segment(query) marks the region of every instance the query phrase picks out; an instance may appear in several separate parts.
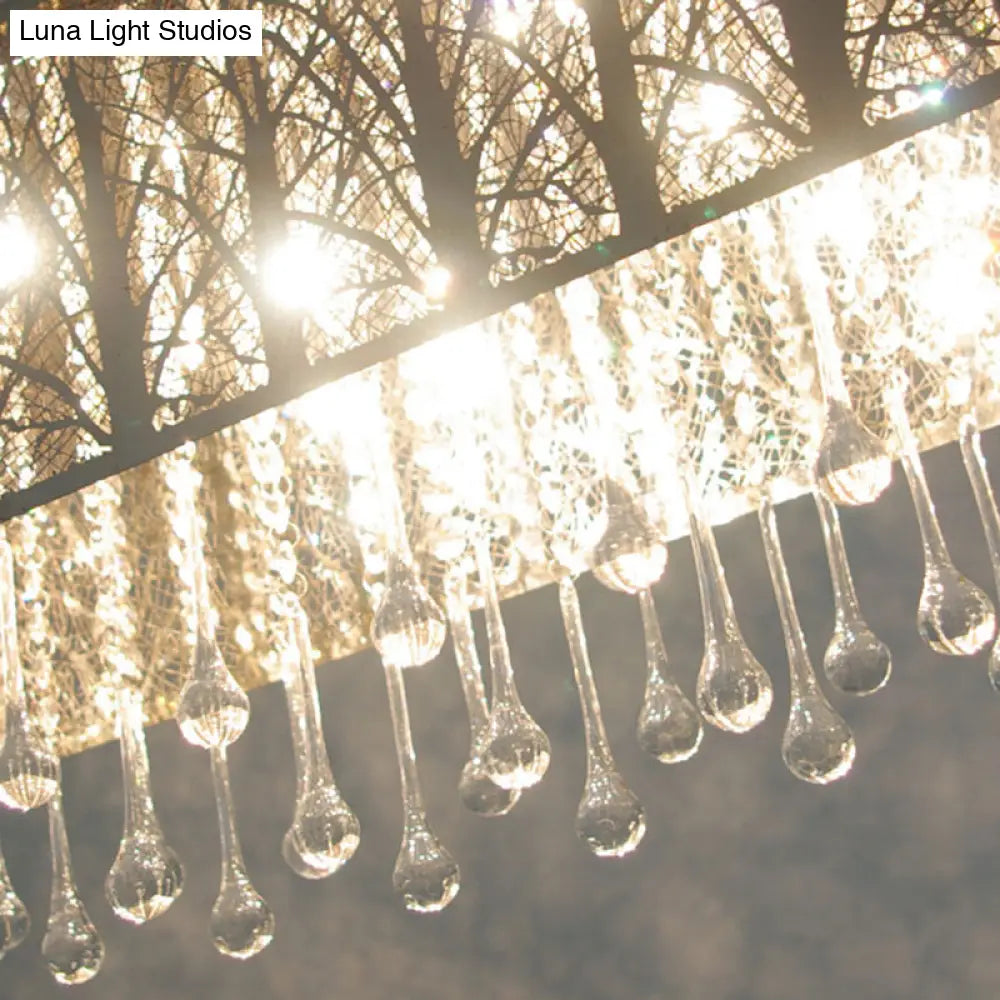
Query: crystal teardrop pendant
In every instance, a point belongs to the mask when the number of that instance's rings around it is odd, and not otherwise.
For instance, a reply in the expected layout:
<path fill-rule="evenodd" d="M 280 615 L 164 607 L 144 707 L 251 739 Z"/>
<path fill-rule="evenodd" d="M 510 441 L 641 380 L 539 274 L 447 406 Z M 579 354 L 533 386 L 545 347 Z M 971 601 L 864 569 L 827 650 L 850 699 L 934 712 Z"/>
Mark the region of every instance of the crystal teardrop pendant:
<path fill-rule="evenodd" d="M 242 960 L 250 958 L 264 950 L 273 940 L 275 925 L 274 913 L 252 884 L 246 871 L 236 825 L 229 780 L 229 774 L 225 746 L 211 749 L 211 765 L 219 824 L 222 859 L 220 888 L 210 916 L 210 930 L 214 948 L 225 956 Z"/>
<path fill-rule="evenodd" d="M 962 420 L 960 427 L 960 444 L 961 452 L 980 516 L 993 571 L 995 589 L 1000 594 L 1000 515 L 989 479 L 985 457 L 982 450 L 980 436 L 975 420 L 970 414 Z M 988 664 L 988 677 L 994 689 L 1000 692 L 1000 638 L 992 646 Z"/>
<path fill-rule="evenodd" d="M 491 780 L 483 759 L 489 727 L 489 710 L 486 700 L 481 667 L 475 645 L 464 580 L 459 574 L 452 574 L 447 583 L 447 596 L 446 607 L 456 662 L 458 668 L 469 721 L 470 735 L 469 755 L 461 773 L 458 789 L 463 805 L 471 812 L 484 817 L 505 816 L 521 798 L 518 789 L 504 789 Z"/>
<path fill-rule="evenodd" d="M 311 869 L 310 877 L 333 874 L 352 857 L 360 841 L 360 823 L 341 795 L 334 779 L 324 738 L 312 655 L 313 649 L 304 612 L 298 607 L 291 620 L 285 680 L 286 695 L 296 753 L 297 794 L 293 823 L 287 834 L 291 839 L 290 852 L 299 859 L 301 866 Z"/>
<path fill-rule="evenodd" d="M 956 656 L 974 655 L 993 639 L 996 629 L 995 611 L 991 600 L 982 590 L 958 571 L 951 559 L 936 514 L 904 403 L 902 384 L 898 384 L 886 394 L 901 447 L 901 460 L 917 516 L 924 556 L 924 580 L 917 613 L 917 628 L 922 639 L 934 652 Z"/>
<path fill-rule="evenodd" d="M 704 625 L 704 652 L 696 687 L 697 705 L 705 721 L 727 732 L 744 733 L 761 723 L 769 712 L 773 698 L 773 687 L 769 676 L 748 647 L 739 628 L 712 531 L 693 501 L 693 492 L 689 486 L 686 490 L 693 549 Z"/>
<path fill-rule="evenodd" d="M 663 763 L 676 763 L 689 759 L 697 752 L 703 737 L 703 728 L 698 712 L 671 676 L 655 606 L 651 592 L 648 588 L 640 591 L 639 596 L 646 650 L 647 678 L 643 701 L 637 724 L 637 739 L 643 750 Z"/>
<path fill-rule="evenodd" d="M 376 607 L 371 630 L 372 641 L 384 661 L 406 668 L 424 665 L 434 659 L 441 650 L 446 634 L 445 617 L 420 581 L 411 563 L 395 553 L 390 553 L 387 558 L 386 584 Z"/>
<path fill-rule="evenodd" d="M 117 854 L 105 882 L 106 897 L 115 915 L 127 923 L 142 924 L 163 914 L 181 894 L 184 877 L 183 867 L 177 855 L 165 840 L 154 807 L 151 793 L 148 756 L 145 742 L 142 696 L 122 686 L 119 691 L 119 722 L 125 806 L 124 830 Z"/>
<path fill-rule="evenodd" d="M 820 489 L 814 489 L 814 498 L 819 513 L 832 581 L 835 604 L 835 628 L 825 653 L 823 664 L 827 678 L 834 686 L 845 693 L 862 696 L 876 692 L 887 683 L 891 670 L 891 654 L 887 646 L 876 636 L 862 616 L 856 595 L 835 505 Z"/>
<path fill-rule="evenodd" d="M 782 740 L 782 755 L 787 768 L 797 778 L 813 784 L 827 784 L 846 775 L 853 765 L 856 751 L 853 735 L 846 723 L 834 710 L 824 696 L 813 671 L 799 621 L 777 529 L 773 506 L 766 499 L 758 511 L 767 562 L 780 615 L 790 670 L 791 704 L 789 717 Z"/>
<path fill-rule="evenodd" d="M 190 744 L 205 749 L 210 749 L 229 746 L 241 736 L 248 724 L 250 711 L 249 699 L 223 662 L 220 649 L 214 640 L 204 635 L 199 635 L 196 642 L 192 668 L 180 696 L 177 712 L 177 720 L 183 737 Z"/>
<path fill-rule="evenodd" d="M 524 708 L 515 684 L 489 549 L 485 542 L 478 547 L 479 572 L 486 604 L 486 619 L 490 653 L 492 702 L 483 755 L 486 771 L 491 780 L 502 788 L 510 790 L 522 790 L 536 785 L 545 776 L 551 757 L 551 747 L 547 735 Z"/>
<path fill-rule="evenodd" d="M 814 477 L 825 494 L 835 503 L 847 505 L 863 505 L 875 501 L 890 484 L 892 472 L 891 460 L 884 443 L 867 429 L 853 409 L 843 374 L 840 349 L 836 341 L 834 319 L 829 307 L 827 282 L 815 252 L 815 237 L 805 237 L 811 245 L 796 261 L 798 274 L 802 282 L 806 308 L 810 315 L 824 412 L 823 430 L 814 469 Z"/>
<path fill-rule="evenodd" d="M 657 534 L 639 503 L 622 485 L 609 477 L 606 481 L 607 526 L 601 539 L 595 547 L 593 557 L 595 578 L 609 589 L 634 594 L 650 586 L 662 577 L 667 563 L 667 548 Z"/>
<path fill-rule="evenodd" d="M 618 772 L 605 731 L 595 682 L 588 654 L 576 589 L 571 579 L 565 576 L 559 583 L 560 605 L 584 722 L 587 757 L 587 774 L 585 787 L 577 810 L 575 826 L 577 835 L 596 856 L 620 858 L 632 853 L 641 841 L 646 830 L 645 813 L 641 803 Z"/>
<path fill-rule="evenodd" d="M 837 399 L 832 399 L 827 402 L 824 430 L 815 467 L 815 476 L 825 494 L 835 503 L 856 506 L 874 502 L 890 484 L 892 472 L 891 459 L 883 442 L 865 427 L 849 404 Z"/>
<path fill-rule="evenodd" d="M 384 662 L 407 668 L 421 666 L 433 660 L 441 650 L 446 634 L 445 616 L 419 578 L 408 536 L 405 516 L 397 480 L 389 432 L 382 409 L 370 396 L 367 402 L 374 407 L 370 417 L 376 441 L 372 445 L 372 470 L 377 497 L 380 502 L 385 532 L 386 559 L 384 587 L 375 608 L 371 626 L 372 642 Z"/>
<path fill-rule="evenodd" d="M 53 978 L 61 985 L 78 985 L 89 981 L 100 971 L 104 957 L 104 945 L 79 896 L 74 879 L 69 845 L 63 813 L 61 793 L 58 788 L 48 804 L 50 846 L 52 865 L 52 882 L 50 912 L 41 948 L 42 955 Z"/>
<path fill-rule="evenodd" d="M 0 657 L 3 673 L 4 715 L 5 725 L 3 745 L 0 749 L 0 804 L 11 810 L 21 812 L 36 808 L 47 803 L 57 791 L 60 778 L 60 760 L 48 747 L 28 713 L 25 696 L 22 666 L 17 636 L 16 599 L 14 586 L 13 553 L 4 533 L 0 535 Z"/>
<path fill-rule="evenodd" d="M 178 490 L 176 496 L 179 526 L 182 537 L 187 575 L 193 591 L 195 642 L 191 669 L 180 694 L 176 716 L 183 738 L 192 745 L 206 749 L 228 746 L 241 736 L 248 722 L 250 708 L 247 696 L 225 665 L 215 637 L 216 616 L 211 604 L 200 517 L 194 506 L 194 485 L 186 480 L 183 488 Z"/>
<path fill-rule="evenodd" d="M 394 866 L 393 885 L 408 911 L 420 913 L 436 913 L 449 905 L 458 894 L 460 887 L 460 872 L 458 864 L 429 827 L 423 802 L 401 667 L 387 661 L 384 666 L 398 764 L 400 773 L 404 820 L 401 846 Z"/>
<path fill-rule="evenodd" d="M 12 885 L 3 853 L 0 850 L 0 957 L 21 945 L 30 931 L 31 923 L 29 912 Z"/>

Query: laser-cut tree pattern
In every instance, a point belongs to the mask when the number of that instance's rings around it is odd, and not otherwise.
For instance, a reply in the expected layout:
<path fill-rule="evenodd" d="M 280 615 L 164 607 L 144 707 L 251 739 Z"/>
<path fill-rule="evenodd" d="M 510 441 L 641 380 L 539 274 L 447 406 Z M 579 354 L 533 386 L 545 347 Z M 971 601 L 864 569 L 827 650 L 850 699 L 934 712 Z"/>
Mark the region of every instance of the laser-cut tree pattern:
<path fill-rule="evenodd" d="M 759 198 L 755 181 L 799 157 L 837 156 L 859 144 L 874 148 L 892 119 L 984 83 L 997 90 L 998 11 L 993 0 L 473 0 L 323 3 L 285 0 L 266 4 L 263 58 L 0 60 L 0 222 L 17 217 L 38 245 L 32 273 L 0 289 L 0 492 L 15 493 L 104 454 L 103 475 L 297 394 L 302 386 L 388 356 L 404 344 L 484 315 L 687 230 L 729 190 L 728 208 Z M 211 0 L 188 0 L 190 8 L 216 8 Z"/>

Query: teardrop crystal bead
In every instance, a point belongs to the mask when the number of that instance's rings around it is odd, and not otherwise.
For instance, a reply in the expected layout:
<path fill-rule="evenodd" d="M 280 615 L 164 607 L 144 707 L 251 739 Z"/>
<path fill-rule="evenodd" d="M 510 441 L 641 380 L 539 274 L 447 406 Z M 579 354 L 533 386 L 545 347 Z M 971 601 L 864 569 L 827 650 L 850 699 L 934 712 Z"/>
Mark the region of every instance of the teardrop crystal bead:
<path fill-rule="evenodd" d="M 637 501 L 619 482 L 609 478 L 606 483 L 608 525 L 595 548 L 593 556 L 595 578 L 609 589 L 632 594 L 649 587 L 662 577 L 667 563 L 667 549 Z"/>
<path fill-rule="evenodd" d="M 891 482 L 892 470 L 891 460 L 884 443 L 867 429 L 850 406 L 837 399 L 831 399 L 827 405 L 826 422 L 815 469 L 816 478 L 826 495 L 836 503 L 855 506 L 873 502 L 882 494 Z"/>
<path fill-rule="evenodd" d="M 445 616 L 420 581 L 413 567 L 394 554 L 389 554 L 385 587 L 374 614 L 371 630 L 372 641 L 384 661 L 405 668 L 423 665 L 434 659 L 442 648 L 446 635 Z"/>

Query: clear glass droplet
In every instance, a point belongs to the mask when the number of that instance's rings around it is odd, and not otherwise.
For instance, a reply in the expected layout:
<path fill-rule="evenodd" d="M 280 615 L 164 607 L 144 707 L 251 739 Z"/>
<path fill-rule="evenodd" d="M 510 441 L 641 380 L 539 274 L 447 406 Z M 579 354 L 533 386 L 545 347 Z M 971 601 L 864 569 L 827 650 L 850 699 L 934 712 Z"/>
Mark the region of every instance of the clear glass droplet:
<path fill-rule="evenodd" d="M 856 750 L 852 733 L 846 723 L 821 695 L 793 699 L 788 722 L 782 738 L 782 756 L 787 767 L 795 776 L 810 783 L 827 784 L 845 776 L 853 766 Z"/>
<path fill-rule="evenodd" d="M 503 789 L 521 790 L 533 787 L 542 779 L 547 771 L 551 757 L 551 747 L 547 735 L 522 706 L 495 705 L 491 713 L 483 761 L 490 779 Z"/>
<path fill-rule="evenodd" d="M 29 719 L 23 703 L 8 704 L 5 710 L 5 737 L 0 753 L 0 804 L 11 810 L 21 812 L 40 807 L 50 801 L 57 790 L 60 778 L 59 758 L 49 749 Z"/>
<path fill-rule="evenodd" d="M 331 874 L 345 864 L 354 854 L 360 842 L 360 825 L 356 816 L 343 799 L 336 787 L 329 785 L 318 785 L 310 789 L 296 808 L 293 826 L 293 836 L 298 853 L 306 863 L 316 868 L 325 867 Z"/>
<path fill-rule="evenodd" d="M 608 519 L 604 533 L 594 550 L 593 559 L 595 566 L 593 572 L 596 579 L 611 590 L 634 594 L 650 586 L 662 577 L 667 563 L 667 548 L 652 526 L 645 512 L 631 494 L 618 482 L 609 478 L 606 482 L 607 511 Z"/>
<path fill-rule="evenodd" d="M 42 955 L 53 978 L 62 985 L 78 985 L 90 980 L 100 971 L 104 957 L 104 946 L 79 897 L 73 876 L 69 846 L 63 814 L 61 797 L 58 788 L 48 804 L 50 844 L 52 859 L 52 883 L 50 913 L 41 947 Z"/>
<path fill-rule="evenodd" d="M 703 737 L 703 727 L 697 710 L 671 676 L 655 606 L 651 592 L 646 588 L 639 592 L 645 638 L 647 669 L 647 678 L 644 696 L 637 723 L 637 739 L 643 750 L 663 763 L 677 763 L 689 759 L 697 752 Z"/>
<path fill-rule="evenodd" d="M 372 641 L 383 660 L 405 668 L 423 665 L 434 659 L 442 648 L 446 635 L 445 617 L 419 579 L 412 565 L 391 552 L 387 560 L 386 585 L 374 614 L 371 631 Z"/>
<path fill-rule="evenodd" d="M 705 721 L 722 730 L 735 733 L 745 733 L 766 719 L 773 700 L 773 686 L 769 676 L 748 647 L 739 628 L 712 531 L 693 501 L 693 490 L 686 486 L 693 549 L 704 625 L 704 653 L 696 684 L 696 703 Z"/>
<path fill-rule="evenodd" d="M 293 828 L 289 828 L 285 833 L 282 840 L 282 858 L 295 875 L 310 880 L 317 880 L 329 877 L 332 873 L 327 864 L 315 865 L 306 861 L 300 853 L 293 833 Z"/>
<path fill-rule="evenodd" d="M 0 851 L 0 957 L 22 944 L 30 931 L 31 922 L 29 913 L 25 905 L 16 892 L 11 882 L 3 854 Z"/>
<path fill-rule="evenodd" d="M 393 885 L 408 910 L 421 913 L 437 912 L 447 906 L 458 894 L 460 887 L 460 872 L 458 864 L 433 833 L 427 823 L 411 731 L 402 670 L 398 665 L 384 661 L 385 676 L 400 776 L 404 819 L 401 846 L 393 872 Z"/>
<path fill-rule="evenodd" d="M 458 789 L 464 807 L 475 814 L 485 817 L 498 817 L 508 814 L 520 798 L 520 792 L 516 789 L 508 789 L 496 784 L 492 779 L 481 756 L 473 756 L 464 764 L 460 777 Z"/>
<path fill-rule="evenodd" d="M 296 607 L 289 625 L 284 682 L 295 756 L 296 778 L 296 802 L 292 825 L 288 832 L 290 853 L 298 860 L 292 870 L 304 866 L 311 872 L 307 877 L 316 877 L 320 871 L 329 876 L 340 869 L 354 854 L 360 842 L 360 825 L 356 816 L 343 798 L 335 782 L 325 742 L 313 661 L 313 650 L 306 617 L 300 606 Z"/>
<path fill-rule="evenodd" d="M 124 830 L 117 854 L 105 882 L 106 897 L 115 915 L 128 923 L 142 924 L 163 914 L 181 894 L 184 880 L 183 868 L 177 854 L 166 842 L 154 809 L 150 786 L 148 757 L 143 726 L 144 719 L 141 696 L 123 688 L 119 693 L 119 717 L 125 808 Z"/>
<path fill-rule="evenodd" d="M 957 570 L 952 561 L 941 530 L 905 405 L 905 384 L 898 377 L 886 397 L 900 446 L 900 456 L 918 521 L 924 556 L 924 580 L 917 613 L 917 630 L 929 647 L 939 653 L 958 656 L 976 654 L 993 638 L 996 628 L 994 607 L 988 596 Z"/>
<path fill-rule="evenodd" d="M 1000 639 L 992 646 L 988 664 L 988 678 L 995 691 L 1000 692 Z"/>
<path fill-rule="evenodd" d="M 192 670 L 181 692 L 177 712 L 177 720 L 183 737 L 189 744 L 206 749 L 228 747 L 242 735 L 249 721 L 250 708 L 249 699 L 223 662 L 220 650 L 214 640 L 199 636 L 197 640 Z"/>
<path fill-rule="evenodd" d="M 219 822 L 222 857 L 220 889 L 211 913 L 210 931 L 214 947 L 224 956 L 245 960 L 259 953 L 272 942 L 275 929 L 275 918 L 269 906 L 250 881 L 244 865 L 236 824 L 229 782 L 228 764 L 224 746 L 211 749 L 212 774 Z"/>
<path fill-rule="evenodd" d="M 274 915 L 263 898 L 246 878 L 237 877 L 224 883 L 213 906 L 210 919 L 210 930 L 214 948 L 225 956 L 241 960 L 249 959 L 264 950 L 273 940 L 275 925 Z"/>
<path fill-rule="evenodd" d="M 122 841 L 106 882 L 106 897 L 116 916 L 127 922 L 138 925 L 162 915 L 181 894 L 184 878 L 182 865 L 178 857 L 161 836 L 138 833 Z"/>
<path fill-rule="evenodd" d="M 41 950 L 43 957 L 52 976 L 61 985 L 79 985 L 93 979 L 98 973 L 103 963 L 104 947 L 82 904 L 78 900 L 63 907 L 59 912 L 49 919 Z"/>
<path fill-rule="evenodd" d="M 190 744 L 206 749 L 226 747 L 241 736 L 249 720 L 249 700 L 226 666 L 215 638 L 217 616 L 212 605 L 202 533 L 202 518 L 195 506 L 198 477 L 189 468 L 188 475 L 176 478 L 175 484 L 178 530 L 182 540 L 187 575 L 192 587 L 195 641 L 191 668 L 180 695 L 176 716 L 183 738 Z"/>
<path fill-rule="evenodd" d="M 851 407 L 840 400 L 832 399 L 827 404 L 826 421 L 815 469 L 816 478 L 826 495 L 836 503 L 855 506 L 874 502 L 891 483 L 892 469 L 891 460 L 884 443 L 865 427 Z"/>
<path fill-rule="evenodd" d="M 59 759 L 47 745 L 27 711 L 18 639 L 12 549 L 0 528 L 0 667 L 2 671 L 5 728 L 3 745 L 0 749 L 0 804 L 20 813 L 48 803 L 59 788 L 60 773 Z"/>
<path fill-rule="evenodd" d="M 934 652 L 957 656 L 973 655 L 981 650 L 993 639 L 996 629 L 994 606 L 986 593 L 965 577 L 951 563 L 938 563 L 926 567 L 917 616 L 917 628 L 921 637 Z"/>
<path fill-rule="evenodd" d="M 485 598 L 486 619 L 489 642 L 493 701 L 486 733 L 482 758 L 487 772 L 492 781 L 504 789 L 521 790 L 535 786 L 544 776 L 551 760 L 551 745 L 545 733 L 525 709 L 516 688 L 488 546 L 482 543 L 478 550 L 479 571 Z"/>
<path fill-rule="evenodd" d="M 623 857 L 635 850 L 645 834 L 645 815 L 643 807 L 617 770 L 606 734 L 592 668 L 590 663 L 576 589 L 571 578 L 563 578 L 559 585 L 560 605 L 584 722 L 587 757 L 587 774 L 585 786 L 577 811 L 575 825 L 576 834 L 597 857 Z"/>
<path fill-rule="evenodd" d="M 456 861 L 422 820 L 415 818 L 407 826 L 393 872 L 393 886 L 409 911 L 420 913 L 433 913 L 444 909 L 458 894 L 460 887 L 460 870 Z"/>
<path fill-rule="evenodd" d="M 489 723 L 489 710 L 486 699 L 481 666 L 475 645 L 471 620 L 468 609 L 465 580 L 460 574 L 452 574 L 446 582 L 446 606 L 455 657 L 459 672 L 469 720 L 470 734 L 469 757 L 462 769 L 458 787 L 460 799 L 467 810 L 484 817 L 497 817 L 507 814 L 520 799 L 520 791 L 502 788 L 491 779 L 483 759 L 486 748 Z"/>
<path fill-rule="evenodd" d="M 821 490 L 815 489 L 814 496 L 820 518 L 832 581 L 835 604 L 835 628 L 824 657 L 824 670 L 832 685 L 846 693 L 861 696 L 873 693 L 887 684 L 891 671 L 891 654 L 889 649 L 874 633 L 862 617 L 850 570 L 836 506 Z"/>
<path fill-rule="evenodd" d="M 705 653 L 697 681 L 696 696 L 698 707 L 705 721 L 722 730 L 735 733 L 745 733 L 756 727 L 767 717 L 773 698 L 773 689 L 769 677 L 765 682 L 763 669 L 745 643 L 735 640 L 715 642 Z"/>
<path fill-rule="evenodd" d="M 815 784 L 827 784 L 846 775 L 852 767 L 856 752 L 854 738 L 847 724 L 830 705 L 820 688 L 811 664 L 794 601 L 790 581 L 781 548 L 773 506 L 769 500 L 764 500 L 758 512 L 766 557 L 780 614 L 790 673 L 791 703 L 789 716 L 782 740 L 782 757 L 789 771 L 797 778 Z"/>
<path fill-rule="evenodd" d="M 977 505 L 986 540 L 991 562 L 996 593 L 1000 593 L 1000 515 L 990 481 L 979 432 L 974 413 L 969 413 L 960 423 L 960 449 Z M 994 689 L 1000 691 L 1000 638 L 991 649 L 988 666 L 988 677 Z"/>
<path fill-rule="evenodd" d="M 872 694 L 886 685 L 891 673 L 891 652 L 885 643 L 877 637 L 865 623 L 837 623 L 824 655 L 823 665 L 825 674 L 832 685 L 844 693 L 861 696 Z"/>
<path fill-rule="evenodd" d="M 641 803 L 616 770 L 609 771 L 597 768 L 588 777 L 584 792 L 577 810 L 575 822 L 576 834 L 596 856 L 604 858 L 622 858 L 633 852 L 644 837 L 646 827 L 645 814 Z"/>

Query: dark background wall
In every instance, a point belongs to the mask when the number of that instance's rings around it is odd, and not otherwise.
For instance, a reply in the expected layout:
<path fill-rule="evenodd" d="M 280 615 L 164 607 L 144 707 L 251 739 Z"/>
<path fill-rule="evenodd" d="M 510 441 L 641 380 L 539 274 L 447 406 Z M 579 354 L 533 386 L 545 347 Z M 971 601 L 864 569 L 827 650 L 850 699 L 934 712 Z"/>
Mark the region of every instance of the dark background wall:
<path fill-rule="evenodd" d="M 371 653 L 321 668 L 318 676 L 327 737 L 338 781 L 362 821 L 362 846 L 352 862 L 329 882 L 303 884 L 286 870 L 277 853 L 292 805 L 292 764 L 283 697 L 276 687 L 254 694 L 251 727 L 231 752 L 235 795 L 248 869 L 278 915 L 277 939 L 260 958 L 243 965 L 215 955 L 206 927 L 218 882 L 218 846 L 207 758 L 182 744 L 173 724 L 150 731 L 154 787 L 163 826 L 188 867 L 187 891 L 168 915 L 141 929 L 118 925 L 103 900 L 102 882 L 120 836 L 121 795 L 116 744 L 65 762 L 66 812 L 81 893 L 109 948 L 103 973 L 76 993 L 83 1000 L 308 997 L 576 1000 L 879 998 L 991 998 L 1000 995 L 1000 699 L 986 681 L 985 654 L 969 661 L 938 657 L 921 646 L 913 624 L 922 571 L 919 535 L 900 470 L 893 487 L 874 508 L 845 512 L 843 522 L 862 606 L 894 653 L 894 674 L 886 690 L 862 702 L 832 697 L 855 729 L 859 759 L 847 780 L 826 789 L 802 785 L 784 770 L 778 749 L 788 700 L 786 660 L 755 518 L 746 518 L 717 532 L 745 636 L 775 680 L 776 701 L 766 724 L 741 738 L 709 731 L 697 757 L 672 768 L 644 758 L 631 735 L 645 677 L 638 604 L 584 579 L 579 589 L 608 730 L 622 770 L 646 804 L 650 831 L 635 855 L 623 861 L 597 861 L 573 837 L 573 817 L 584 774 L 582 728 L 555 592 L 551 587 L 504 606 L 522 697 L 553 738 L 553 761 L 548 778 L 505 819 L 488 821 L 464 813 L 453 790 L 468 746 L 464 710 L 450 649 L 431 667 L 407 675 L 416 742 L 432 823 L 462 864 L 463 890 L 446 913 L 424 917 L 406 914 L 391 892 L 391 872 L 399 839 L 398 783 L 382 675 Z M 31 938 L 0 964 L 0 1000 L 44 1000 L 64 994 L 49 978 L 38 952 L 45 921 L 49 881 L 44 812 L 0 818 L 0 830 L 12 875 L 35 920 Z M 816 514 L 808 498 L 782 507 L 779 522 L 804 626 L 817 663 L 833 624 L 830 590 Z M 977 515 L 956 447 L 927 456 L 928 474 L 956 564 L 992 592 L 991 571 Z M 670 567 L 656 595 L 672 664 L 690 692 L 701 654 L 701 625 L 690 548 L 685 541 L 671 546 Z M 1000 436 L 989 435 L 986 452 L 1000 471 Z"/>

